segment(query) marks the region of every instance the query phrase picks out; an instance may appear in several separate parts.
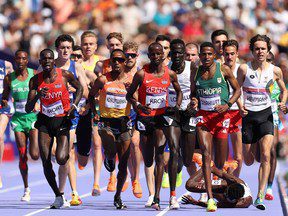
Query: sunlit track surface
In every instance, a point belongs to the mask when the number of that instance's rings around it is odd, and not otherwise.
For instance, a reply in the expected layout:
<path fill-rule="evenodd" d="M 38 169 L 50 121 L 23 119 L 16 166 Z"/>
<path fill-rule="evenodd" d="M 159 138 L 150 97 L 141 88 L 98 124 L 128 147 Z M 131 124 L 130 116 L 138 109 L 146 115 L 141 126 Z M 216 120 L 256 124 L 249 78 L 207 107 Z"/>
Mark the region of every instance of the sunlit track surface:
<path fill-rule="evenodd" d="M 20 199 L 23 194 L 23 185 L 20 173 L 17 176 L 14 171 L 18 169 L 18 162 L 11 163 L 4 163 L 1 167 L 1 171 L 3 183 L 3 187 L 0 191 L 0 215 L 49 215 L 58 216 L 56 215 L 69 216 L 78 214 L 85 215 L 129 215 L 133 216 L 140 215 L 150 216 L 155 215 L 208 215 L 215 215 L 234 216 L 239 215 L 243 216 L 252 215 L 273 215 L 278 216 L 283 215 L 278 189 L 278 185 L 276 179 L 273 185 L 274 201 L 265 201 L 266 211 L 261 211 L 252 206 L 247 209 L 219 209 L 214 213 L 207 213 L 205 209 L 200 207 L 189 205 L 181 205 L 180 210 L 169 210 L 168 206 L 169 202 L 169 189 L 162 189 L 160 199 L 161 211 L 156 211 L 153 209 L 145 208 L 144 206 L 148 198 L 148 192 L 144 176 L 143 165 L 141 167 L 141 177 L 140 181 L 143 189 L 143 197 L 140 199 L 135 198 L 132 192 L 131 182 L 128 189 L 122 195 L 122 200 L 127 204 L 128 210 L 115 210 L 113 203 L 113 199 L 114 193 L 106 192 L 106 187 L 109 177 L 109 173 L 103 168 L 101 174 L 101 178 L 100 187 L 102 191 L 101 196 L 92 198 L 91 193 L 93 181 L 93 175 L 92 162 L 82 171 L 78 171 L 77 185 L 79 194 L 82 198 L 83 204 L 80 206 L 63 209 L 52 210 L 48 209 L 49 205 L 54 201 L 54 196 L 43 174 L 41 162 L 29 163 L 29 182 L 31 190 L 31 200 L 29 203 L 21 202 Z M 259 163 L 249 167 L 244 166 L 241 176 L 249 185 L 255 198 L 258 186 L 257 184 L 258 172 Z M 185 186 L 185 182 L 189 178 L 185 168 L 183 170 L 183 183 L 181 187 L 177 188 L 177 198 L 186 193 Z M 69 182 L 67 180 L 65 195 L 67 199 L 71 199 L 71 194 Z M 192 194 L 193 198 L 199 199 L 199 194 Z M 59 170 L 57 165 L 53 164 L 55 170 Z"/>

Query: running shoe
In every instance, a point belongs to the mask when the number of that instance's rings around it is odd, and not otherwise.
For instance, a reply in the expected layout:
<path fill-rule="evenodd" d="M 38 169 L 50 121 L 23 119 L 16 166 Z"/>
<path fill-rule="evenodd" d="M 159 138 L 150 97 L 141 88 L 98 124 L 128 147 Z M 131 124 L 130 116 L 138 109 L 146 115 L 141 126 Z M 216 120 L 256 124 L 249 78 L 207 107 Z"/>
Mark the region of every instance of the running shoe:
<path fill-rule="evenodd" d="M 115 163 L 114 159 L 108 159 L 106 156 L 104 160 L 104 165 L 107 170 L 107 171 L 112 172 L 115 170 Z"/>
<path fill-rule="evenodd" d="M 129 185 L 128 181 L 125 181 L 125 182 L 122 188 L 121 192 L 125 192 L 127 189 Z"/>
<path fill-rule="evenodd" d="M 169 204 L 169 208 L 175 210 L 179 209 L 180 207 L 180 206 L 178 202 L 176 197 L 175 196 L 171 196 L 170 199 Z"/>
<path fill-rule="evenodd" d="M 107 191 L 110 192 L 115 192 L 116 190 L 116 181 L 117 183 L 116 175 L 115 177 L 114 175 L 110 177 L 109 180 L 107 187 Z"/>
<path fill-rule="evenodd" d="M 82 201 L 77 192 L 73 192 L 72 194 L 72 198 L 70 202 L 70 205 L 73 206 L 77 206 L 82 204 Z"/>
<path fill-rule="evenodd" d="M 274 198 L 272 188 L 267 188 L 265 196 L 266 201 L 267 200 L 274 200 Z"/>
<path fill-rule="evenodd" d="M 198 153 L 194 153 L 193 156 L 192 160 L 196 163 L 198 164 L 198 166 L 202 167 L 202 155 Z"/>
<path fill-rule="evenodd" d="M 182 184 L 182 171 L 178 173 L 177 172 L 176 183 L 176 187 L 180 187 Z"/>
<path fill-rule="evenodd" d="M 256 197 L 258 198 L 254 201 L 254 206 L 258 209 L 263 210 L 267 209 L 266 208 L 263 202 L 263 199 L 259 198 L 261 197 Z"/>
<path fill-rule="evenodd" d="M 151 207 L 153 202 L 154 196 L 155 195 L 150 195 L 148 198 L 148 200 L 145 205 L 146 209 L 147 208 Z"/>
<path fill-rule="evenodd" d="M 101 191 L 99 185 L 94 185 L 92 191 L 91 195 L 94 196 L 100 196 L 101 195 Z"/>
<path fill-rule="evenodd" d="M 31 200 L 30 193 L 31 191 L 29 187 L 24 189 L 24 194 L 21 198 L 21 201 L 29 202 Z"/>
<path fill-rule="evenodd" d="M 164 172 L 162 182 L 162 188 L 169 188 L 170 186 L 169 181 L 169 177 L 168 173 Z"/>
<path fill-rule="evenodd" d="M 142 190 L 141 185 L 139 181 L 140 180 L 135 180 L 133 181 L 132 182 L 132 189 L 133 193 L 136 198 L 141 198 L 142 196 Z"/>
<path fill-rule="evenodd" d="M 160 199 L 159 198 L 155 198 L 155 197 L 154 195 L 153 201 L 151 207 L 156 210 L 158 211 L 161 210 L 160 205 Z"/>
<path fill-rule="evenodd" d="M 217 206 L 216 203 L 213 198 L 210 198 L 207 202 L 207 206 L 206 211 L 209 212 L 214 212 L 217 210 Z"/>
<path fill-rule="evenodd" d="M 200 197 L 198 201 L 202 202 L 207 203 L 208 199 L 207 193 L 202 193 L 201 192 Z"/>
<path fill-rule="evenodd" d="M 60 195 L 62 196 L 57 196 L 55 199 L 55 200 L 51 206 L 50 205 L 50 209 L 57 209 L 64 208 L 68 208 L 70 207 L 70 203 L 68 202 L 67 201 L 64 196 L 65 195 Z"/>
<path fill-rule="evenodd" d="M 122 201 L 120 197 L 116 198 L 114 198 L 114 205 L 116 208 L 117 209 L 121 210 L 122 209 L 126 209 L 127 207 Z"/>

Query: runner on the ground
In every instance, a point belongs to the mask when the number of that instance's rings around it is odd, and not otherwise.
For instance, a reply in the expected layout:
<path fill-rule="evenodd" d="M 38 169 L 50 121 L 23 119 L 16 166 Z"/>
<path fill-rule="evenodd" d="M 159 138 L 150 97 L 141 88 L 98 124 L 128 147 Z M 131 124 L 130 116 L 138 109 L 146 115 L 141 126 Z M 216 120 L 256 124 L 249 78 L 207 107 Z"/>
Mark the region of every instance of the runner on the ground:
<path fill-rule="evenodd" d="M 141 157 L 141 152 L 139 147 L 140 141 L 140 132 L 135 129 L 136 123 L 136 118 L 137 114 L 131 105 L 131 110 L 129 116 L 132 124 L 133 130 L 132 128 L 131 149 L 128 164 L 129 171 L 131 176 L 132 190 L 135 197 L 140 198 L 142 197 L 142 190 L 139 178 L 140 169 Z M 132 77 L 134 77 L 134 76 L 138 69 L 137 65 L 138 51 L 138 44 L 132 41 L 128 41 L 130 42 L 125 42 L 123 46 L 123 50 L 126 56 L 125 69 L 125 73 L 126 73 Z"/>
<path fill-rule="evenodd" d="M 134 108 L 138 112 L 136 129 L 140 131 L 143 158 L 146 167 L 151 167 L 154 161 L 154 149 L 155 151 L 155 160 L 156 164 L 155 173 L 155 187 L 156 189 L 152 206 L 155 210 L 160 210 L 160 200 L 159 198 L 161 185 L 164 169 L 164 161 L 163 156 L 166 140 L 164 133 L 168 136 L 167 128 L 163 127 L 164 122 L 166 121 L 163 116 L 168 106 L 168 88 L 171 82 L 176 92 L 176 106 L 169 110 L 178 112 L 177 111 L 180 107 L 182 99 L 182 95 L 180 87 L 178 83 L 176 74 L 163 64 L 163 48 L 160 43 L 155 42 L 150 44 L 148 50 L 148 56 L 150 60 L 150 64 L 145 65 L 142 70 L 138 71 L 134 76 L 133 81 L 127 94 L 127 98 Z M 133 95 L 138 88 L 138 101 Z M 173 204 L 174 198 L 170 200 L 170 205 Z M 176 191 L 171 191 L 172 198 Z"/>
<path fill-rule="evenodd" d="M 229 38 L 228 34 L 225 30 L 219 29 L 212 32 L 211 37 L 211 41 L 214 47 L 216 53 L 216 57 L 215 59 L 217 62 L 224 63 L 223 48 L 223 42 L 228 40 Z"/>
<path fill-rule="evenodd" d="M 259 34 L 251 38 L 250 43 L 250 50 L 253 55 L 253 61 L 240 65 L 237 75 L 238 84 L 242 87 L 244 98 L 244 104 L 239 104 L 241 115 L 244 116 L 242 120 L 242 134 L 244 158 L 245 164 L 249 166 L 254 163 L 254 158 L 258 157 L 255 153 L 259 144 L 260 152 L 260 163 L 258 179 L 258 191 L 257 198 L 254 203 L 257 208 L 263 210 L 266 208 L 263 202 L 265 191 L 270 170 L 270 163 L 271 151 L 273 144 L 274 127 L 273 122 L 273 116 L 271 108 L 270 89 L 276 81 L 281 91 L 282 95 L 281 101 L 277 105 L 281 107 L 285 106 L 287 95 L 287 91 L 283 81 L 281 69 L 267 62 L 267 55 L 271 48 L 270 38 L 265 35 L 259 35 Z"/>
<path fill-rule="evenodd" d="M 4 149 L 4 135 L 9 121 L 9 117 L 13 114 L 13 107 L 11 102 L 9 99 L 9 105 L 7 108 L 3 108 L 1 104 L 0 107 L 0 165 L 1 167 L 3 157 Z M 13 68 L 11 63 L 7 61 L 0 59 L 0 101 L 2 97 L 3 87 L 3 83 L 4 77 L 8 74 L 13 71 Z M 3 187 L 1 175 L 1 169 L 0 171 L 0 188 L 2 188 Z"/>
<path fill-rule="evenodd" d="M 231 174 L 236 167 L 238 167 L 233 164 L 229 164 L 229 162 L 225 162 L 228 172 L 220 170 L 214 166 L 211 167 L 211 172 L 215 175 L 219 177 L 219 180 L 212 180 L 212 188 L 213 196 L 217 201 L 217 207 L 222 208 L 248 208 L 253 202 L 251 191 L 247 183 L 246 183 L 241 179 Z M 203 175 L 201 167 L 186 183 L 186 189 L 191 192 L 200 193 L 206 191 L 205 185 L 203 181 Z M 199 205 L 197 206 L 207 207 L 207 203 L 193 199 L 191 195 L 184 195 L 182 198 L 182 203 L 186 204 Z M 235 161 L 236 165 L 238 163 Z"/>
<path fill-rule="evenodd" d="M 37 108 L 35 107 L 32 113 L 25 113 L 25 105 L 28 97 L 29 87 L 29 81 L 34 75 L 34 70 L 30 68 L 27 68 L 28 60 L 28 53 L 23 50 L 17 50 L 15 53 L 15 71 L 5 76 L 3 85 L 4 87 L 2 97 L 1 104 L 3 108 L 7 107 L 10 94 L 13 99 L 13 104 L 16 112 L 12 115 L 11 126 L 14 132 L 16 143 L 19 154 L 19 167 L 22 178 L 24 185 L 24 194 L 21 198 L 21 201 L 29 202 L 31 198 L 30 195 L 30 189 L 28 183 L 28 165 L 27 163 L 28 159 L 27 155 L 28 151 L 28 138 L 29 140 L 29 154 L 33 160 L 37 160 L 39 157 L 39 150 L 37 136 L 37 130 L 33 127 L 37 119 Z"/>
<path fill-rule="evenodd" d="M 242 153 L 242 136 L 240 128 L 241 128 L 242 118 L 240 114 L 239 108 L 235 102 L 230 108 L 228 111 L 230 116 L 229 135 L 230 135 L 233 148 L 233 153 L 234 161 L 235 159 L 238 163 L 238 168 L 234 171 L 234 175 L 238 177 L 240 176 L 240 172 L 242 167 L 243 158 Z M 237 77 L 237 71 L 240 65 L 240 64 L 237 63 L 238 53 L 238 42 L 235 40 L 228 40 L 223 42 L 223 54 L 225 63 L 231 70 L 232 71 L 235 78 Z M 233 88 L 229 87 L 230 93 L 230 98 L 233 94 Z"/>
<path fill-rule="evenodd" d="M 226 160 L 228 153 L 228 139 L 227 141 L 230 119 L 227 110 L 236 102 L 240 95 L 240 89 L 236 79 L 228 66 L 222 65 L 218 62 L 214 61 L 216 55 L 213 44 L 209 42 L 203 42 L 200 47 L 200 59 L 202 64 L 197 68 L 192 67 L 192 77 L 194 77 L 194 82 L 191 83 L 191 93 L 190 97 L 193 98 L 197 97 L 199 104 L 195 104 L 192 100 L 191 105 L 195 110 L 199 105 L 199 110 L 197 113 L 197 134 L 200 147 L 203 156 L 203 167 L 205 183 L 208 197 L 207 207 L 207 211 L 216 211 L 217 207 L 212 195 L 211 182 L 211 174 L 210 163 L 213 156 L 217 168 L 222 169 Z M 230 99 L 229 95 L 228 82 L 234 90 L 234 93 Z M 212 150 L 212 149 L 214 149 L 214 155 Z"/>
<path fill-rule="evenodd" d="M 96 118 L 100 117 L 98 125 L 99 132 L 104 150 L 105 160 L 105 167 L 109 172 L 113 172 L 115 169 L 115 157 L 117 153 L 119 159 L 117 179 L 117 189 L 114 198 L 114 206 L 118 209 L 123 209 L 127 206 L 121 201 L 121 192 L 127 177 L 127 164 L 130 153 L 131 131 L 132 127 L 130 121 L 129 116 L 131 104 L 127 103 L 126 97 L 127 89 L 131 83 L 132 79 L 131 75 L 124 72 L 126 58 L 124 53 L 121 49 L 116 49 L 111 52 L 110 60 L 112 71 L 100 76 L 95 82 L 89 94 L 89 100 L 92 107 L 94 107 L 93 112 Z M 100 115 L 99 117 L 96 108 L 95 110 L 96 105 L 95 96 L 99 93 L 99 107 Z"/>
<path fill-rule="evenodd" d="M 56 137 L 57 146 L 55 154 L 58 165 L 65 165 L 69 158 L 69 133 L 71 125 L 72 125 L 71 120 L 83 93 L 83 89 L 80 83 L 74 78 L 73 74 L 65 70 L 54 67 L 55 63 L 53 50 L 45 49 L 40 52 L 40 62 L 43 71 L 36 75 L 30 80 L 29 87 L 29 93 L 26 108 L 26 112 L 29 113 L 32 111 L 37 100 L 40 100 L 40 113 L 38 114 L 35 126 L 38 130 L 38 139 L 40 154 L 42 161 L 45 176 L 56 197 L 54 203 L 50 206 L 53 208 L 69 207 L 70 205 L 65 199 L 64 194 L 58 188 L 51 162 L 51 149 L 54 137 Z M 74 102 L 71 105 L 69 97 L 68 82 L 72 87 L 76 89 Z"/>

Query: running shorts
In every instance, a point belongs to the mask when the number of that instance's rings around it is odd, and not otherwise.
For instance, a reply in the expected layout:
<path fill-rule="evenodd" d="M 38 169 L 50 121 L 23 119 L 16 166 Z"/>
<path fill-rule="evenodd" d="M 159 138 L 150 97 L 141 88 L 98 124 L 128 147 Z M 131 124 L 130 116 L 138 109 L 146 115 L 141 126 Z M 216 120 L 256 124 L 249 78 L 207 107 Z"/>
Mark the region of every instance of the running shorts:
<path fill-rule="evenodd" d="M 230 116 L 230 122 L 229 129 L 229 133 L 235 133 L 240 131 L 240 129 L 242 122 L 242 118 L 240 114 L 240 111 L 238 110 L 229 110 L 228 112 Z"/>
<path fill-rule="evenodd" d="M 35 129 L 34 125 L 37 120 L 37 116 L 35 113 L 23 114 L 17 114 L 17 113 L 13 115 L 11 121 L 11 127 L 14 132 L 23 132 L 27 134 L 28 134 L 30 130 Z"/>
<path fill-rule="evenodd" d="M 264 136 L 269 134 L 274 135 L 274 131 L 273 116 L 271 109 L 271 107 L 269 107 L 265 109 L 264 110 L 255 112 L 253 111 L 248 111 L 248 113 L 242 120 L 242 142 L 245 144 L 250 144 L 255 143 L 261 139 Z"/>
<path fill-rule="evenodd" d="M 138 115 L 136 121 L 137 122 L 136 126 L 136 130 L 137 130 L 143 135 L 152 135 L 156 128 L 157 129 L 164 127 L 164 125 L 166 121 L 162 115 L 152 116 L 142 116 Z"/>
<path fill-rule="evenodd" d="M 86 115 L 80 115 L 79 118 L 78 124 L 76 130 L 76 136 L 77 141 L 76 143 L 78 155 L 79 154 L 83 156 L 89 156 L 90 154 L 91 147 L 92 141 L 92 130 L 91 117 L 92 115 L 90 110 Z"/>

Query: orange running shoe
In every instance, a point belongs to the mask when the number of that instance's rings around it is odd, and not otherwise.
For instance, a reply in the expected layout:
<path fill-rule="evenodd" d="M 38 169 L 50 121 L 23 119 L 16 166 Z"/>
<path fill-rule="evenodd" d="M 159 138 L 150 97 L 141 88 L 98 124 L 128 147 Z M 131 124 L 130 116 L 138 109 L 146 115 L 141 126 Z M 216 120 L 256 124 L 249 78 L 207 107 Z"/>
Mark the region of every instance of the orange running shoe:
<path fill-rule="evenodd" d="M 134 180 L 132 183 L 132 189 L 133 193 L 136 198 L 141 198 L 142 196 L 142 190 L 141 185 L 139 181 L 140 180 Z"/>
<path fill-rule="evenodd" d="M 225 170 L 227 173 L 228 168 L 232 168 L 233 170 L 237 169 L 238 165 L 238 162 L 235 160 L 231 160 L 233 161 L 226 161 L 224 165 L 223 170 Z"/>
<path fill-rule="evenodd" d="M 192 160 L 196 163 L 201 167 L 202 167 L 202 155 L 198 153 L 194 153 L 193 155 L 193 159 Z"/>
<path fill-rule="evenodd" d="M 121 191 L 124 192 L 126 191 L 129 185 L 128 181 L 125 181 L 124 185 L 123 186 Z"/>
<path fill-rule="evenodd" d="M 116 181 L 117 183 L 116 175 L 115 177 L 114 175 L 110 177 L 109 180 L 107 187 L 107 191 L 110 192 L 115 192 L 116 190 Z"/>
<path fill-rule="evenodd" d="M 93 185 L 93 187 L 91 195 L 93 196 L 97 196 L 101 195 L 101 191 L 99 185 Z"/>

